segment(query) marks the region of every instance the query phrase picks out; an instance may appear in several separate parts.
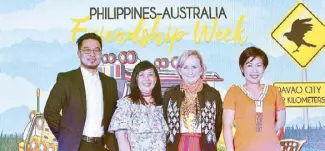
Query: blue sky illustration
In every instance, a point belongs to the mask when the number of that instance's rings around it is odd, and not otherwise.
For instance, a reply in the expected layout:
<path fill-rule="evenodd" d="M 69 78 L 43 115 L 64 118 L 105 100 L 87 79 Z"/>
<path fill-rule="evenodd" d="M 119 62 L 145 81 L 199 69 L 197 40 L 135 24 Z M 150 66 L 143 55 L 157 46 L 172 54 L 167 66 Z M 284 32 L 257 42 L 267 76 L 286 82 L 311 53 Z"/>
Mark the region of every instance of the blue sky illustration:
<path fill-rule="evenodd" d="M 217 28 L 225 29 L 229 28 L 234 31 L 238 20 L 241 15 L 245 15 L 243 27 L 248 38 L 247 42 L 242 45 L 218 41 L 207 42 L 203 41 L 199 44 L 193 42 L 193 30 L 196 20 L 162 20 L 158 28 L 159 31 L 166 32 L 168 25 L 172 25 L 171 32 L 177 27 L 191 33 L 182 40 L 175 43 L 171 53 L 167 52 L 169 42 L 158 47 L 153 43 L 149 43 L 145 48 L 130 42 L 121 45 L 116 42 L 110 43 L 104 41 L 104 53 L 118 53 L 125 50 L 135 50 L 141 60 L 153 60 L 158 57 L 165 57 L 169 58 L 180 55 L 184 50 L 193 49 L 199 50 L 203 57 L 209 71 L 216 71 L 225 81 L 216 84 L 216 88 L 224 95 L 229 87 L 233 84 L 244 84 L 238 65 L 238 59 L 241 52 L 248 46 L 258 46 L 267 52 L 270 62 L 263 79 L 264 83 L 270 84 L 274 82 L 301 81 L 301 69 L 293 61 L 271 37 L 272 30 L 296 4 L 298 0 L 236 0 L 232 1 L 226 0 L 217 1 L 213 0 L 166 0 L 162 1 L 154 0 L 149 2 L 142 0 L 137 1 L 125 0 L 114 2 L 103 0 L 94 1 L 76 0 L 65 1 L 61 0 L 0 0 L 0 97 L 0 129 L 11 132 L 10 128 L 2 120 L 7 119 L 12 110 L 20 107 L 24 110 L 36 108 L 36 89 L 41 88 L 41 106 L 43 110 L 48 95 L 54 83 L 58 73 L 78 68 L 79 64 L 76 52 L 77 48 L 75 44 L 71 42 L 71 31 L 75 24 L 71 19 L 85 17 L 89 11 L 89 7 L 96 6 L 100 7 L 129 6 L 155 6 L 158 10 L 164 7 L 179 6 L 199 6 L 224 7 L 228 19 L 220 18 Z M 82 25 L 90 30 L 100 29 L 103 24 L 106 30 L 113 30 L 122 29 L 126 31 L 134 30 L 139 20 L 95 20 Z M 324 65 L 325 53 L 321 52 L 318 57 L 314 59 L 307 69 L 308 81 L 319 82 L 325 82 L 325 70 Z M 325 0 L 304 0 L 304 2 L 321 20 L 325 21 Z M 287 124 L 302 124 L 302 108 L 287 108 Z M 309 108 L 309 119 L 316 125 L 320 119 L 325 119 L 325 108 Z M 207 24 L 211 27 L 214 20 L 202 20 L 200 24 Z M 145 28 L 151 29 L 152 21 L 146 21 Z M 14 117 L 21 116 L 27 119 L 28 115 L 10 115 Z M 78 32 L 77 37 L 83 34 Z M 15 112 L 21 114 L 25 112 Z"/>

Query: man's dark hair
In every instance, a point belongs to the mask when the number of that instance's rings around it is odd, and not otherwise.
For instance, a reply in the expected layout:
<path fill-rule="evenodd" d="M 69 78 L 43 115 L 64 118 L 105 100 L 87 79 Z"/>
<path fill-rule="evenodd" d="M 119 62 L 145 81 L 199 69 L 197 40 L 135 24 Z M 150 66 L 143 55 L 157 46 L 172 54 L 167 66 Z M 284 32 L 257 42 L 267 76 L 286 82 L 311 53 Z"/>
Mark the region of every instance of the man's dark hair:
<path fill-rule="evenodd" d="M 85 34 L 78 38 L 79 39 L 75 42 L 78 44 L 78 50 L 80 50 L 82 43 L 84 40 L 91 39 L 97 40 L 99 42 L 101 49 L 102 47 L 102 40 L 100 36 L 99 36 L 95 33 L 87 33 Z"/>
<path fill-rule="evenodd" d="M 138 63 L 133 70 L 131 80 L 130 86 L 131 92 L 128 96 L 130 97 L 133 103 L 138 104 L 146 104 L 146 103 L 142 95 L 137 82 L 137 78 L 140 72 L 149 69 L 153 69 L 156 77 L 156 83 L 153 89 L 151 94 L 154 99 L 155 103 L 155 105 L 162 105 L 162 98 L 161 85 L 159 75 L 157 70 L 153 64 L 151 62 L 147 61 L 143 61 L 139 63 Z"/>
<path fill-rule="evenodd" d="M 242 69 L 244 66 L 244 65 L 248 58 L 252 57 L 252 59 L 248 62 L 250 62 L 256 58 L 256 57 L 260 57 L 263 63 L 265 69 L 267 68 L 268 64 L 268 58 L 265 52 L 260 49 L 256 47 L 249 47 L 245 49 L 241 54 L 239 58 L 239 65 Z M 244 73 L 241 74 L 244 76 Z"/>

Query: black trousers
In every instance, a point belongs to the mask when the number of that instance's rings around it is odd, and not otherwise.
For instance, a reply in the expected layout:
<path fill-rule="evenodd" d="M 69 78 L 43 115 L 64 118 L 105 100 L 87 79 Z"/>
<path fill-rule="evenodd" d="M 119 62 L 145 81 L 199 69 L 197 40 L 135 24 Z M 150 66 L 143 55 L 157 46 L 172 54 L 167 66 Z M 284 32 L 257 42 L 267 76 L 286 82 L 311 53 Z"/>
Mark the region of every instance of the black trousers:
<path fill-rule="evenodd" d="M 102 143 L 95 143 L 87 142 L 83 140 L 82 139 L 79 147 L 79 151 L 108 151 L 104 148 L 104 144 Z"/>

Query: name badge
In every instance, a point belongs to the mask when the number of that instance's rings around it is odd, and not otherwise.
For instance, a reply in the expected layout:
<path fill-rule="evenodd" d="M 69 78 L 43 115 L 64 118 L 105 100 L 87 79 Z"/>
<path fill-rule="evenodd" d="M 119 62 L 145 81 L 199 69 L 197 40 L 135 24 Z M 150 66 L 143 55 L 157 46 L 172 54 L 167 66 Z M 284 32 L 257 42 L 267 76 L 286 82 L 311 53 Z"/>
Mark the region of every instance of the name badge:
<path fill-rule="evenodd" d="M 255 103 L 256 109 L 256 113 L 262 113 L 263 111 L 263 101 L 259 100 L 256 100 Z"/>

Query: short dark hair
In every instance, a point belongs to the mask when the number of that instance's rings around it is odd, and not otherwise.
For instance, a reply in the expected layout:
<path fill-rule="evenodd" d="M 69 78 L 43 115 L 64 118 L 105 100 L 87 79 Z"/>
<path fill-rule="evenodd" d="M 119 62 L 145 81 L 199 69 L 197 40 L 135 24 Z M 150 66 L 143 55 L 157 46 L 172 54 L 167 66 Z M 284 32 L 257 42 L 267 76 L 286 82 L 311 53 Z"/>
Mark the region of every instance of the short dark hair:
<path fill-rule="evenodd" d="M 80 50 L 82 43 L 84 40 L 91 39 L 97 40 L 99 42 L 101 49 L 102 47 L 102 40 L 100 36 L 99 36 L 95 33 L 87 33 L 78 38 L 78 40 L 76 42 L 78 46 L 78 50 Z"/>
<path fill-rule="evenodd" d="M 127 96 L 130 97 L 133 103 L 140 104 L 146 104 L 145 100 L 144 99 L 138 86 L 137 79 L 137 77 L 141 71 L 144 71 L 148 69 L 153 69 L 156 77 L 156 83 L 152 91 L 151 95 L 155 102 L 155 105 L 162 105 L 162 100 L 161 85 L 159 75 L 157 70 L 154 65 L 150 62 L 145 60 L 137 64 L 133 70 L 130 85 L 131 93 Z"/>
<path fill-rule="evenodd" d="M 256 57 L 260 57 L 263 63 L 265 69 L 267 68 L 268 64 L 268 58 L 265 52 L 260 49 L 261 48 L 253 47 L 249 47 L 245 49 L 241 54 L 239 58 L 239 65 L 242 69 L 244 65 L 248 58 L 253 57 L 251 61 L 255 59 Z M 242 71 L 242 75 L 244 76 L 244 74 Z"/>

